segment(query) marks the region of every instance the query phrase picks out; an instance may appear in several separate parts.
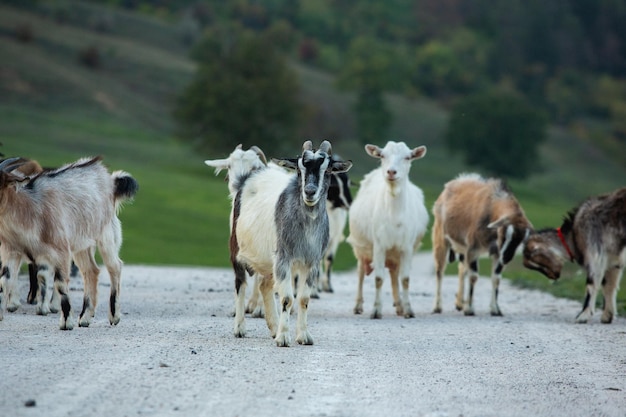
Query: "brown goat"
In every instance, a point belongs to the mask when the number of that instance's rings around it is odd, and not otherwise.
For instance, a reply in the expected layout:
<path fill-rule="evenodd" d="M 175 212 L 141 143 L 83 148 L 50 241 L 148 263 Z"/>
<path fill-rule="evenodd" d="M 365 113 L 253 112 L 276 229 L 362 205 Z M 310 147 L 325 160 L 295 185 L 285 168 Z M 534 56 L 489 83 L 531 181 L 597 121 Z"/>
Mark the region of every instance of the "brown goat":
<path fill-rule="evenodd" d="M 43 171 L 43 169 L 39 163 L 35 160 L 20 158 L 15 162 L 21 165 L 12 172 L 17 175 L 22 175 L 25 177 L 32 177 Z M 27 301 L 30 304 L 36 304 L 37 293 L 38 289 L 37 274 L 37 266 L 32 263 L 28 263 L 30 286 Z"/>
<path fill-rule="evenodd" d="M 455 303 L 457 310 L 463 310 L 465 315 L 474 315 L 473 299 L 474 287 L 478 277 L 478 258 L 487 252 L 492 258 L 492 294 L 490 308 L 492 316 L 502 316 L 497 300 L 499 283 L 504 266 L 511 261 L 517 248 L 531 232 L 532 226 L 515 197 L 500 179 L 485 179 L 476 174 L 464 174 L 446 184 L 433 207 L 434 221 L 432 238 L 437 282 L 434 313 L 441 313 L 441 286 L 448 255 L 451 263 L 455 258 L 455 253 L 459 253 L 459 264 L 458 268 L 459 286 Z M 464 281 L 469 272 L 469 285 L 468 297 L 464 300 Z"/>
<path fill-rule="evenodd" d="M 602 323 L 611 323 L 616 314 L 616 296 L 626 260 L 626 188 L 621 188 L 611 193 L 589 198 L 566 215 L 560 228 L 540 230 L 529 237 L 524 250 L 524 264 L 527 268 L 539 271 L 549 278 L 555 280 L 559 278 L 565 261 L 575 262 L 584 268 L 587 275 L 586 294 L 582 310 L 575 319 L 577 323 L 586 323 L 594 313 L 598 288 L 601 284 L 604 298 L 604 307 L 601 319 Z"/>

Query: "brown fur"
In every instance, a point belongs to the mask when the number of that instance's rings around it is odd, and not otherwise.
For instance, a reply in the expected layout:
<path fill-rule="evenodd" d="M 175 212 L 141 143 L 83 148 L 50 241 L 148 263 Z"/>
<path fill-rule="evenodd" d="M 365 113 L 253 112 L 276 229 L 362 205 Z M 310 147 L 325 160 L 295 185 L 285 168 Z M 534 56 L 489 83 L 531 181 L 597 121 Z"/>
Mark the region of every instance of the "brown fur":
<path fill-rule="evenodd" d="M 463 257 L 459 264 L 459 290 L 456 296 L 456 308 L 464 311 L 466 315 L 473 315 L 473 289 L 478 277 L 477 262 L 481 255 L 490 254 L 493 261 L 491 315 L 502 315 L 497 302 L 498 288 L 503 266 L 510 261 L 517 247 L 532 228 L 521 207 L 512 193 L 500 179 L 486 179 L 474 174 L 461 176 L 447 183 L 433 206 L 434 222 L 432 233 L 433 250 L 437 281 L 437 288 L 434 312 L 441 313 L 441 282 L 448 257 L 456 253 Z M 470 286 L 467 297 L 464 301 L 464 286 L 465 276 L 469 273 Z"/>
<path fill-rule="evenodd" d="M 575 262 L 584 268 L 587 274 L 587 288 L 582 310 L 575 320 L 581 323 L 589 321 L 594 312 L 598 287 L 602 287 L 605 302 L 601 322 L 610 323 L 616 314 L 615 299 L 626 260 L 626 188 L 621 188 L 611 193 L 589 198 L 579 206 L 568 213 L 560 228 L 565 242 L 564 244 L 558 236 L 557 229 L 545 229 L 531 235 L 528 240 L 524 252 L 524 264 L 527 268 L 539 271 L 551 279 L 559 279 L 565 261 L 569 260 Z"/>

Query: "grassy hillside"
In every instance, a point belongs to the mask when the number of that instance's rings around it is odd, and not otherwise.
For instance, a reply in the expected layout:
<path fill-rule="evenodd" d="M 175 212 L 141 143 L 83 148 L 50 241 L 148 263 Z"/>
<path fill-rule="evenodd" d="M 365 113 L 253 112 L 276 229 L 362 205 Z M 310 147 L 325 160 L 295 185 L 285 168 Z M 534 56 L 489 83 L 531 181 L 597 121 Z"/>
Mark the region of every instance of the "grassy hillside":
<path fill-rule="evenodd" d="M 54 19 L 0 5 L 0 133 L 1 151 L 8 155 L 20 155 L 38 159 L 43 165 L 54 166 L 88 155 L 103 155 L 110 168 L 127 170 L 139 180 L 140 190 L 135 202 L 125 207 L 121 214 L 125 239 L 121 257 L 128 263 L 182 264 L 228 266 L 227 246 L 229 201 L 225 182 L 202 163 L 204 159 L 222 157 L 226 155 L 200 155 L 173 137 L 172 106 L 178 93 L 193 75 L 194 63 L 188 59 L 177 22 L 168 23 L 129 13 L 106 11 L 115 23 L 107 32 L 94 31 L 87 25 L 59 24 Z M 536 227 L 555 226 L 567 210 L 588 195 L 607 191 L 623 185 L 624 171 L 590 143 L 586 143 L 554 128 L 541 151 L 541 169 L 527 181 L 512 181 L 511 185 Z M 428 145 L 428 155 L 412 167 L 412 179 L 423 188 L 429 208 L 445 182 L 467 169 L 459 158 L 450 156 L 441 144 L 447 118 L 446 112 L 431 102 L 389 95 L 388 101 L 395 117 L 389 138 L 380 138 L 381 145 L 389 139 L 406 141 L 410 146 Z M 345 134 L 353 122 L 350 110 L 353 96 L 333 90 L 333 77 L 294 62 L 300 80 L 304 98 L 311 103 L 332 103 L 334 116 L 338 121 L 337 138 L 331 138 L 334 151 L 355 162 L 351 175 L 357 181 L 377 163 L 365 154 L 363 147 Z M 101 66 L 92 69 L 80 64 L 78 58 L 80 52 L 93 45 L 101 52 Z M 82 3 L 73 3 L 82 23 L 102 13 L 101 9 Z M 351 268 L 355 263 L 349 247 L 343 243 L 338 256 L 338 268 Z M 33 41 L 19 43 L 14 35 L 16 27 L 27 23 L 32 29 Z M 538 277 L 520 267 L 516 275 Z M 431 247 L 427 237 L 422 248 Z"/>

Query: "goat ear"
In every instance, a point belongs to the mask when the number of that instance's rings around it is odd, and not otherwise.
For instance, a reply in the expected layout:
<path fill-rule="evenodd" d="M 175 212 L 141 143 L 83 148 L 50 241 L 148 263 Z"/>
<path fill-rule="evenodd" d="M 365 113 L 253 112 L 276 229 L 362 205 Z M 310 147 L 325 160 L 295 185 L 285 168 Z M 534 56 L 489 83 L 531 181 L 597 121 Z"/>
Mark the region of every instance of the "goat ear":
<path fill-rule="evenodd" d="M 366 152 L 371 156 L 376 158 L 380 158 L 382 152 L 381 148 L 375 145 L 370 144 L 366 144 L 365 147 Z"/>
<path fill-rule="evenodd" d="M 353 165 L 353 164 L 351 160 L 346 160 L 348 161 L 335 161 L 331 162 L 331 172 L 334 173 L 343 173 L 348 171 Z"/>
<path fill-rule="evenodd" d="M 420 146 L 415 148 L 411 151 L 411 160 L 414 160 L 423 158 L 426 154 L 427 148 L 424 146 Z"/>
<path fill-rule="evenodd" d="M 228 170 L 229 166 L 229 160 L 227 159 L 219 159 L 215 160 L 205 160 L 204 163 L 209 166 L 215 168 L 215 174 L 217 175 L 222 170 Z"/>
<path fill-rule="evenodd" d="M 510 224 L 510 219 L 508 215 L 504 215 L 498 219 L 488 224 L 487 227 L 489 229 L 496 229 L 503 226 Z"/>
<path fill-rule="evenodd" d="M 292 158 L 283 158 L 285 159 L 272 158 L 272 162 L 273 162 L 279 166 L 289 170 L 297 170 L 298 168 L 298 159 Z"/>

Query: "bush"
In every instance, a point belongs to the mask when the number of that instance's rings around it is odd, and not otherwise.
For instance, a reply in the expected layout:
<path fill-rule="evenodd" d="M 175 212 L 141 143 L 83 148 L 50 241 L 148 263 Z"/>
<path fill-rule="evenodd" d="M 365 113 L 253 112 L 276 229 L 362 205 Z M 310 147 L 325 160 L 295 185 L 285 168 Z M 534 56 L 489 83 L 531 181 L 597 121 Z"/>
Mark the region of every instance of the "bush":
<path fill-rule="evenodd" d="M 97 69 L 101 67 L 101 59 L 99 49 L 95 46 L 89 46 L 84 48 L 79 51 L 79 62 L 83 65 L 91 69 Z"/>
<path fill-rule="evenodd" d="M 537 165 L 538 157 L 538 145 L 545 141 L 547 122 L 546 117 L 532 106 L 523 98 L 511 93 L 494 91 L 470 96 L 459 101 L 453 108 L 445 140 L 449 151 L 462 153 L 467 164 L 484 169 L 492 175 L 516 178 L 526 178 Z"/>

